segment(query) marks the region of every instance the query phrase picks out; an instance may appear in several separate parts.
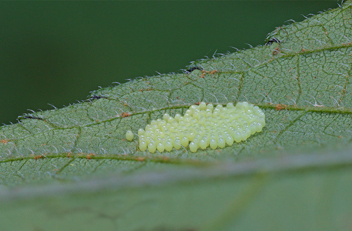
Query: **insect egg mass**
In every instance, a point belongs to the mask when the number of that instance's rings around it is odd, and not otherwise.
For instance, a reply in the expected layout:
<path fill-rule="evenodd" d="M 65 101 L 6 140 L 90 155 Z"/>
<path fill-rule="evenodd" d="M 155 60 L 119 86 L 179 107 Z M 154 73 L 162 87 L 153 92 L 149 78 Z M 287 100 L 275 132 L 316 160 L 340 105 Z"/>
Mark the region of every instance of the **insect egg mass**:
<path fill-rule="evenodd" d="M 139 143 L 139 150 L 143 152 L 147 150 L 152 153 L 156 152 L 170 151 L 173 149 L 188 148 L 191 152 L 195 152 L 199 149 L 203 150 L 207 148 L 215 149 L 233 145 L 234 142 L 240 142 L 245 140 L 253 134 L 261 131 L 265 124 L 265 116 L 258 106 L 255 106 L 246 102 L 239 102 L 235 107 L 232 103 L 228 103 L 225 108 L 221 105 L 214 106 L 214 105 L 201 102 L 199 106 L 193 105 L 187 110 L 183 116 L 177 114 L 173 117 L 167 114 L 163 114 L 163 119 L 153 120 L 143 129 L 138 129 Z M 133 138 L 133 133 L 127 130 L 126 137 L 130 142 Z"/>

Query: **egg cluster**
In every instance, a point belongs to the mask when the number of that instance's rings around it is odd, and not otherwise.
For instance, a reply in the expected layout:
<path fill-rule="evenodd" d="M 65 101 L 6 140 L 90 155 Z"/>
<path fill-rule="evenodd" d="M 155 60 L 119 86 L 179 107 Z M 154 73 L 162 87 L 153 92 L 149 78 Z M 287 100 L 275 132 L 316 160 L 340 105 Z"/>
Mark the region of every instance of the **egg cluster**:
<path fill-rule="evenodd" d="M 150 124 L 146 125 L 145 129 L 138 129 L 139 143 L 139 147 L 140 151 L 144 151 L 148 149 L 150 153 L 166 151 L 170 151 L 174 148 L 179 149 L 182 147 L 189 147 L 190 152 L 196 152 L 199 148 L 203 150 L 210 146 L 211 149 L 223 148 L 227 145 L 230 146 L 235 142 L 239 142 L 243 141 L 256 132 L 260 132 L 265 125 L 265 116 L 258 106 L 255 106 L 246 102 L 239 102 L 235 107 L 232 103 L 228 103 L 225 108 L 221 105 L 213 106 L 213 104 L 207 104 L 203 102 L 198 105 L 200 106 L 192 105 L 183 116 L 177 114 L 173 117 L 167 114 L 163 114 L 163 119 L 152 120 Z M 133 137 L 132 131 L 127 131 L 126 138 L 131 141 Z"/>

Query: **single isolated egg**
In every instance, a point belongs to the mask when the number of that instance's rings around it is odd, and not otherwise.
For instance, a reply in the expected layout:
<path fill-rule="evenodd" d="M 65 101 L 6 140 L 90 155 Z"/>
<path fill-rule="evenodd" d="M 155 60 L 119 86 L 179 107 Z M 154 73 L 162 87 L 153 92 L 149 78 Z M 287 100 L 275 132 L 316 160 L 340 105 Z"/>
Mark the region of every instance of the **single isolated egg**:
<path fill-rule="evenodd" d="M 134 137 L 134 135 L 131 130 L 128 130 L 126 133 L 126 139 L 130 141 L 132 141 Z"/>

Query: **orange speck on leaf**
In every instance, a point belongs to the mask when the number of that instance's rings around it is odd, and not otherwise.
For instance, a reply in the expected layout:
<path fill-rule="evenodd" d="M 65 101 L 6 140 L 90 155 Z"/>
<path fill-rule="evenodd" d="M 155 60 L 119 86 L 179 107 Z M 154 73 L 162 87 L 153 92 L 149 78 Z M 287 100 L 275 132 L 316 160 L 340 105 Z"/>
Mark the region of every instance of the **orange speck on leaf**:
<path fill-rule="evenodd" d="M 204 73 L 200 75 L 200 78 L 204 78 L 205 77 L 205 73 Z"/>
<path fill-rule="evenodd" d="M 87 159 L 91 159 L 92 157 L 96 155 L 96 154 L 91 153 L 87 155 L 86 156 Z"/>
<path fill-rule="evenodd" d="M 45 157 L 42 155 L 38 155 L 33 158 L 36 160 L 41 159 Z"/>
<path fill-rule="evenodd" d="M 279 111 L 283 109 L 286 109 L 287 105 L 281 104 L 277 104 L 275 108 L 275 109 Z"/>
<path fill-rule="evenodd" d="M 145 157 L 136 157 L 135 159 L 138 161 L 144 161 L 145 159 Z"/>
<path fill-rule="evenodd" d="M 279 52 L 279 48 L 278 47 L 274 49 L 273 54 L 274 55 L 278 54 Z"/>
<path fill-rule="evenodd" d="M 9 139 L 1 139 L 1 141 L 0 142 L 4 144 L 7 144 L 9 141 Z"/>
<path fill-rule="evenodd" d="M 121 114 L 121 117 L 125 118 L 123 117 L 128 117 L 132 115 L 129 113 L 124 112 Z"/>
<path fill-rule="evenodd" d="M 214 70 L 210 72 L 210 74 L 214 74 L 217 73 L 217 70 Z"/>

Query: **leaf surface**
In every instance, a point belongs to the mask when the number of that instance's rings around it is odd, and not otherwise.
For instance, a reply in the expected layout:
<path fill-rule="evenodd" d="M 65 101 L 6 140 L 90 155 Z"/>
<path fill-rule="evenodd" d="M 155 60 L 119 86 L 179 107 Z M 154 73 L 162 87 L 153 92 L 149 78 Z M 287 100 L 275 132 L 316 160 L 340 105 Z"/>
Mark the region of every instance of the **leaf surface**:
<path fill-rule="evenodd" d="M 352 36 L 351 2 L 347 1 L 343 6 L 312 17 L 302 22 L 278 28 L 269 35 L 267 45 L 239 51 L 210 59 L 193 62 L 190 67 L 200 67 L 204 71 L 194 70 L 189 73 L 174 73 L 142 78 L 117 86 L 101 89 L 93 92 L 89 100 L 60 109 L 33 113 L 22 116 L 19 123 L 0 127 L 0 183 L 4 189 L 0 189 L 0 201 L 8 201 L 0 210 L 9 224 L 25 210 L 25 221 L 17 224 L 20 230 L 23 224 L 48 229 L 59 221 L 72 226 L 57 225 L 59 231 L 64 227 L 74 227 L 73 222 L 84 230 L 95 230 L 99 227 L 114 231 L 117 227 L 123 230 L 230 230 L 234 227 L 244 230 L 261 230 L 271 215 L 281 222 L 268 225 L 267 231 L 288 227 L 284 230 L 322 230 L 336 227 L 343 229 L 351 227 L 346 218 L 352 214 L 351 206 L 342 202 L 351 198 L 351 161 L 352 155 L 343 150 L 348 148 L 351 140 L 352 108 L 351 92 Z M 248 140 L 223 149 L 199 151 L 192 153 L 186 149 L 153 154 L 139 151 L 136 137 L 131 143 L 125 140 L 126 129 L 135 132 L 153 119 L 159 118 L 165 113 L 171 114 L 182 113 L 190 106 L 201 101 L 222 105 L 228 102 L 248 101 L 261 107 L 266 116 L 266 125 L 263 131 L 252 136 Z M 328 211 L 335 215 L 328 221 L 322 211 Z M 12 189 L 11 185 L 21 185 L 20 190 Z M 25 185 L 34 182 L 42 184 L 41 186 Z M 336 148 L 343 149 L 338 153 L 333 153 Z M 38 223 L 32 214 L 38 215 Z M 323 155 L 311 150 L 319 150 Z"/>

